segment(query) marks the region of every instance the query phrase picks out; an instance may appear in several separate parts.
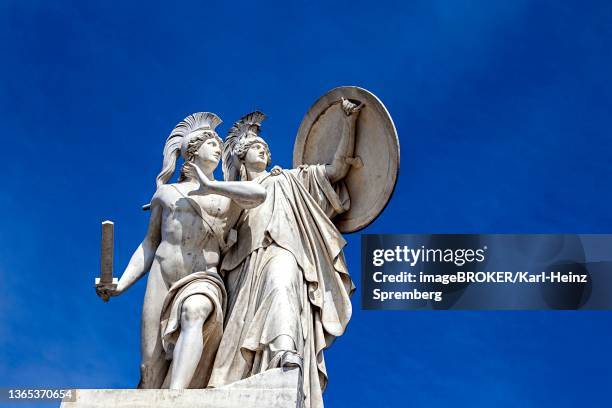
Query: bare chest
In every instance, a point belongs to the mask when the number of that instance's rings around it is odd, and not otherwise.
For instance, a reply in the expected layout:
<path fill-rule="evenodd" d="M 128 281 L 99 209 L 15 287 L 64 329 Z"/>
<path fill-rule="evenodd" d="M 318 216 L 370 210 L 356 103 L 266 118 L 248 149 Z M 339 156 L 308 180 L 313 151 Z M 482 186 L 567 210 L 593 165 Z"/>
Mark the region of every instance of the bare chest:
<path fill-rule="evenodd" d="M 170 211 L 178 218 L 189 217 L 193 216 L 197 218 L 201 218 L 222 223 L 228 217 L 229 207 L 229 200 L 224 197 L 216 195 L 197 196 L 193 195 L 190 196 L 186 195 L 177 197 L 169 206 Z"/>

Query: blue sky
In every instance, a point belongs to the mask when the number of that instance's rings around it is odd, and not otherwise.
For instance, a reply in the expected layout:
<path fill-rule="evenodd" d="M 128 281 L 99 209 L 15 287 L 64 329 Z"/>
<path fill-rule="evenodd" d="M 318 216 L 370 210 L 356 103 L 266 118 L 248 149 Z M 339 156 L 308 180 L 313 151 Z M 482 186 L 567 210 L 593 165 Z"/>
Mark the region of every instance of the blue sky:
<path fill-rule="evenodd" d="M 277 165 L 290 166 L 294 136 L 304 113 L 321 94 L 338 85 L 360 85 L 383 99 L 396 124 L 402 149 L 400 177 L 393 199 L 382 216 L 362 233 L 612 233 L 611 191 L 612 169 L 612 3 L 605 1 L 571 2 L 511 0 L 505 1 L 422 1 L 247 3 L 232 2 L 148 3 L 3 1 L 0 7 L 2 93 L 0 97 L 3 187 L 0 194 L 0 386 L 130 388 L 138 382 L 140 310 L 145 280 L 106 305 L 94 295 L 93 280 L 98 272 L 100 221 L 111 218 L 116 224 L 115 266 L 119 273 L 144 235 L 148 215 L 139 209 L 153 193 L 165 138 L 177 121 L 195 111 L 214 111 L 223 118 L 222 133 L 240 116 L 256 107 L 269 115 L 263 129 Z M 377 406 L 458 407 L 597 407 L 609 405 L 609 385 L 612 380 L 612 315 L 607 312 L 391 312 L 359 310 L 359 288 L 354 299 L 355 313 L 347 331 L 326 354 L 330 382 L 324 398 L 329 407 Z M 348 235 L 347 260 L 355 281 L 359 283 L 359 234 Z"/>

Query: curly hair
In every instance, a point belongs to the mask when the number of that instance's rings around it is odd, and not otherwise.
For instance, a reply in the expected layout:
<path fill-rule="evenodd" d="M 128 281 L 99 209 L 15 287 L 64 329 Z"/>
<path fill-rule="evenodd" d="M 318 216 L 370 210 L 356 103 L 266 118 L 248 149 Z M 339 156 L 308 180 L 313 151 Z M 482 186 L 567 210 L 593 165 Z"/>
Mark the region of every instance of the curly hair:
<path fill-rule="evenodd" d="M 184 167 L 186 163 L 193 162 L 197 152 L 202 145 L 205 141 L 212 138 L 216 139 L 221 147 L 223 147 L 223 143 L 222 139 L 218 136 L 216 132 L 211 130 L 203 130 L 197 135 L 191 137 L 187 143 L 184 154 L 184 160 L 185 164 L 182 166 L 179 178 L 179 182 L 185 180 L 186 176 L 184 172 Z"/>
<path fill-rule="evenodd" d="M 198 131 L 210 131 L 214 132 L 215 128 L 223 121 L 216 114 L 209 112 L 197 112 L 188 116 L 176 125 L 168 137 L 164 146 L 163 155 L 163 162 L 162 169 L 156 178 L 156 184 L 157 188 L 169 181 L 175 171 L 177 160 L 181 154 L 181 150 L 183 146 L 183 142 L 188 142 L 188 137 Z M 221 144 L 221 141 L 216 133 L 209 135 L 196 135 L 202 137 L 202 142 L 210 137 L 216 137 Z M 201 143 L 192 149 L 195 154 Z"/>
<path fill-rule="evenodd" d="M 241 140 L 235 145 L 233 153 L 242 161 L 243 161 L 249 148 L 255 143 L 261 143 L 265 147 L 267 155 L 268 161 L 267 159 L 266 167 L 270 166 L 271 160 L 271 153 L 268 145 L 261 137 L 258 136 L 254 137 L 246 137 Z"/>

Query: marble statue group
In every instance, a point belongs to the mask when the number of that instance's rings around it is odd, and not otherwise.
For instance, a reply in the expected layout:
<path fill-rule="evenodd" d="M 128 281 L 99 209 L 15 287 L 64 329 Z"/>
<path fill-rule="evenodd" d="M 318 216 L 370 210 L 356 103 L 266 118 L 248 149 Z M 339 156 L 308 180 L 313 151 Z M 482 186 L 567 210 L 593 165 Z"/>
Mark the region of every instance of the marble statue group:
<path fill-rule="evenodd" d="M 345 331 L 352 314 L 350 297 L 355 288 L 348 271 L 343 252 L 345 241 L 341 232 L 351 232 L 363 228 L 382 211 L 392 192 L 399 164 L 397 137 L 390 117 L 378 99 L 360 87 L 341 87 L 331 91 L 320 99 L 306 116 L 297 137 L 293 168 L 287 170 L 273 165 L 268 136 L 260 130 L 266 115 L 256 110 L 236 121 L 223 140 L 216 131 L 222 120 L 214 113 L 200 112 L 189 115 L 172 130 L 164 145 L 162 169 L 156 180 L 157 188 L 150 202 L 150 220 L 146 234 L 117 282 L 97 282 L 96 293 L 104 300 L 120 295 L 148 272 L 148 278 L 142 311 L 140 381 L 138 388 L 168 388 L 173 389 L 221 387 L 274 368 L 297 367 L 301 370 L 303 407 L 323 407 L 322 393 L 327 383 L 324 350 Z M 215 180 L 213 173 L 221 161 L 224 180 Z M 170 182 L 180 158 L 182 162 L 176 182 Z M 363 183 L 378 183 L 373 192 Z"/>

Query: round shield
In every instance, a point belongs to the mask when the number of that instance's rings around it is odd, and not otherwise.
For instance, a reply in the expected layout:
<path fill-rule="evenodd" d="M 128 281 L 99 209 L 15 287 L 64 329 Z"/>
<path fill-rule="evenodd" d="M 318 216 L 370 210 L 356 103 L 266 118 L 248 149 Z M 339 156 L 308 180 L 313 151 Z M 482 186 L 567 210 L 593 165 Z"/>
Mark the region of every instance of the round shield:
<path fill-rule="evenodd" d="M 399 170 L 399 142 L 394 124 L 386 108 L 376 96 L 364 89 L 352 86 L 335 88 L 319 98 L 309 110 L 302 121 L 295 141 L 293 160 L 294 167 L 304 164 L 331 164 L 339 144 L 345 122 L 343 110 L 339 102 L 343 97 L 352 100 L 362 102 L 364 106 L 359 115 L 356 126 L 354 157 L 350 170 L 344 180 L 350 196 L 351 205 L 348 211 L 337 216 L 333 221 L 340 231 L 344 233 L 355 232 L 367 226 L 383 211 L 393 192 Z"/>

